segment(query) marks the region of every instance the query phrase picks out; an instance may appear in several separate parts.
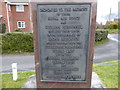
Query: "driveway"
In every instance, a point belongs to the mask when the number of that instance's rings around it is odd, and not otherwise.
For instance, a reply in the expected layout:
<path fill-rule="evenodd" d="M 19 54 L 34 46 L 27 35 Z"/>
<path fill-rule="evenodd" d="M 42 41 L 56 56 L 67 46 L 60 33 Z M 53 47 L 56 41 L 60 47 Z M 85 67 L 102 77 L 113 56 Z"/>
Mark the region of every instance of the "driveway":
<path fill-rule="evenodd" d="M 109 41 L 109 42 L 103 45 L 96 47 L 95 46 L 95 51 L 93 63 L 98 63 L 102 62 L 111 61 L 118 60 L 118 41 L 119 43 L 118 39 L 118 35 L 114 34 L 110 34 L 108 35 Z M 13 71 L 11 69 L 11 64 L 13 63 L 17 63 L 18 67 L 18 71 L 20 72 L 21 71 L 31 71 L 35 70 L 34 58 L 34 54 L 26 55 L 27 54 L 23 55 L 22 54 L 20 55 L 3 55 L 2 58 L 2 72 L 4 73 Z"/>

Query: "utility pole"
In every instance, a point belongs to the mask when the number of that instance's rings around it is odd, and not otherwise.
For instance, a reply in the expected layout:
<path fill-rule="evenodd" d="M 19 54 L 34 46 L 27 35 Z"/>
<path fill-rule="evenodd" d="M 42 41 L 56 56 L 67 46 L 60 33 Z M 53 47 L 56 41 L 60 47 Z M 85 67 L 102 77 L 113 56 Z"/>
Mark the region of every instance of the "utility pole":
<path fill-rule="evenodd" d="M 111 7 L 110 10 L 109 19 L 109 23 L 111 20 Z"/>

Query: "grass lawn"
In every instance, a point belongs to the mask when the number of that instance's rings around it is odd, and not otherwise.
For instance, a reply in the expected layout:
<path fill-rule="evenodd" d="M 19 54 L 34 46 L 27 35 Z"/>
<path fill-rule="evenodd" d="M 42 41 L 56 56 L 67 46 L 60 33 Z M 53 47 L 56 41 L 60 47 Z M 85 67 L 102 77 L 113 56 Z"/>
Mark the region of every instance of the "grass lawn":
<path fill-rule="evenodd" d="M 118 88 L 118 62 L 116 61 L 114 62 L 108 62 L 104 63 L 96 64 L 93 65 L 93 72 L 96 72 L 104 84 L 107 88 Z M 21 88 L 27 80 L 31 75 L 35 74 L 35 72 L 30 71 L 28 72 L 19 72 L 18 75 L 18 79 L 17 81 L 13 81 L 12 78 L 12 74 L 2 74 L 2 88 Z"/>
<path fill-rule="evenodd" d="M 108 40 L 110 39 L 106 39 L 98 42 L 95 42 L 95 46 L 99 46 L 104 44 L 110 41 Z"/>
<path fill-rule="evenodd" d="M 116 61 L 114 62 L 108 62 L 104 63 L 96 64 L 93 65 L 93 72 L 96 72 L 102 81 L 104 85 L 108 88 L 118 88 L 118 62 Z"/>
<path fill-rule="evenodd" d="M 116 29 L 96 29 L 99 31 L 100 30 L 104 30 L 108 31 L 109 34 L 118 34 L 118 31 L 120 30 Z"/>
<path fill-rule="evenodd" d="M 31 75 L 35 74 L 35 72 L 30 71 L 28 72 L 19 72 L 18 75 L 18 80 L 17 81 L 13 81 L 12 78 L 12 74 L 2 74 L 2 88 L 21 88 L 27 80 Z"/>
<path fill-rule="evenodd" d="M 118 34 L 118 29 L 107 29 L 108 33 L 111 34 Z"/>

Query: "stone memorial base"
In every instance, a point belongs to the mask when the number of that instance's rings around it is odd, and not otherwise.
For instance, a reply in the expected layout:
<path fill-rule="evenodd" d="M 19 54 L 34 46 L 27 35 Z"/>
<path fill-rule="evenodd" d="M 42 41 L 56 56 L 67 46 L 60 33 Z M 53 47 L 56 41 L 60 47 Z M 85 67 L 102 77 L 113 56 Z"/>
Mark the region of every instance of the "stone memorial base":
<path fill-rule="evenodd" d="M 91 88 L 105 88 L 105 87 L 101 81 L 98 75 L 94 72 L 92 74 L 92 83 Z M 36 80 L 35 75 L 32 75 L 24 85 L 22 88 L 36 88 Z"/>

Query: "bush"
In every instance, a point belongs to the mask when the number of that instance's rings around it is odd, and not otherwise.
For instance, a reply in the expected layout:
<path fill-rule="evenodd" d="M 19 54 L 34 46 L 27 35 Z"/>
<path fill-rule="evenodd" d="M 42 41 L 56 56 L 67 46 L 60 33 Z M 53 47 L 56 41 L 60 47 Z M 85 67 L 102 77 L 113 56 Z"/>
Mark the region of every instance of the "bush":
<path fill-rule="evenodd" d="M 33 34 L 31 33 L 22 33 L 18 32 L 20 33 L 17 32 L 15 33 L 7 33 L 2 35 L 2 53 L 14 53 L 29 52 L 33 52 L 34 51 L 33 40 Z"/>
<path fill-rule="evenodd" d="M 6 24 L 4 23 L 0 23 L 0 33 L 5 33 L 6 31 Z"/>
<path fill-rule="evenodd" d="M 101 31 L 96 31 L 95 40 L 95 42 L 101 41 L 107 39 L 108 31 L 100 30 Z"/>
<path fill-rule="evenodd" d="M 16 29 L 15 32 L 22 32 L 22 30 L 20 29 Z"/>
<path fill-rule="evenodd" d="M 118 29 L 118 24 L 116 23 L 110 23 L 112 24 L 108 24 L 108 28 L 111 29 Z"/>
<path fill-rule="evenodd" d="M 34 52 L 33 36 L 33 34 L 32 33 L 28 33 L 14 32 L 15 33 L 10 33 L 2 34 L 2 42 L 0 42 L 0 47 L 2 44 L 2 53 L 17 53 L 30 52 Z M 106 31 L 96 31 L 95 41 L 97 42 L 103 40 L 107 38 L 108 32 Z"/>

